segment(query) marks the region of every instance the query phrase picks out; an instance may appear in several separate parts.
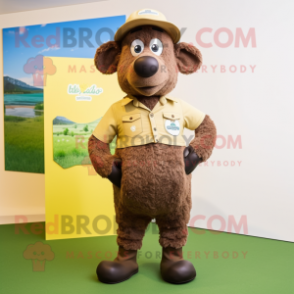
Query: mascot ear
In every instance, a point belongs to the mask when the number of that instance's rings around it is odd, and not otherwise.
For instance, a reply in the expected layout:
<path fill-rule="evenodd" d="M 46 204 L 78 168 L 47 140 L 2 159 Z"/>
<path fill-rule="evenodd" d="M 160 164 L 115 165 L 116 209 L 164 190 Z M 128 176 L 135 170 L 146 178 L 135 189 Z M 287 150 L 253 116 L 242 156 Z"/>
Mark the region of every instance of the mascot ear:
<path fill-rule="evenodd" d="M 117 67 L 119 60 L 121 51 L 118 43 L 114 41 L 110 41 L 103 44 L 98 48 L 97 48 L 94 60 L 96 67 L 101 73 L 106 74 L 111 74 L 117 71 Z"/>
<path fill-rule="evenodd" d="M 177 62 L 178 67 L 180 72 L 184 74 L 190 74 L 194 72 L 199 69 L 202 63 L 202 56 L 199 50 L 194 46 L 184 42 L 179 43 L 175 44 L 175 51 Z"/>

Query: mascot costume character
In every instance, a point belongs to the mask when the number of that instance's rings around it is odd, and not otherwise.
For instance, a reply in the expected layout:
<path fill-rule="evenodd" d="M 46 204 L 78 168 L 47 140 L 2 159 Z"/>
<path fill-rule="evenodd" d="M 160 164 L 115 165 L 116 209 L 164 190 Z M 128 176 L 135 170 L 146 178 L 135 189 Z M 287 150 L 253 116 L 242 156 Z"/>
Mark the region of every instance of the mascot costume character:
<path fill-rule="evenodd" d="M 138 271 L 137 252 L 141 247 L 146 227 L 154 218 L 159 228 L 159 242 L 162 247 L 162 257 L 160 268 L 162 278 L 169 283 L 180 284 L 192 281 L 197 275 L 193 264 L 182 258 L 182 247 L 186 244 L 188 232 L 187 225 L 190 217 L 191 203 L 191 173 L 200 162 L 204 162 L 210 157 L 216 138 L 216 128 L 210 117 L 183 100 L 169 95 L 176 85 L 179 72 L 186 74 L 191 74 L 201 67 L 202 59 L 200 51 L 192 45 L 179 41 L 181 35 L 178 27 L 167 21 L 164 15 L 158 11 L 149 8 L 132 13 L 125 23 L 116 32 L 114 40 L 103 44 L 97 49 L 94 60 L 97 69 L 104 74 L 117 73 L 119 85 L 127 95 L 111 105 L 93 132 L 88 142 L 89 155 L 94 168 L 101 177 L 109 179 L 113 185 L 115 210 L 118 227 L 117 234 L 118 254 L 114 261 L 101 261 L 97 268 L 98 279 L 104 283 L 117 283 L 127 280 Z M 195 136 L 189 143 L 183 134 L 184 127 L 194 131 Z M 109 144 L 117 136 L 115 155 L 110 154 Z"/>

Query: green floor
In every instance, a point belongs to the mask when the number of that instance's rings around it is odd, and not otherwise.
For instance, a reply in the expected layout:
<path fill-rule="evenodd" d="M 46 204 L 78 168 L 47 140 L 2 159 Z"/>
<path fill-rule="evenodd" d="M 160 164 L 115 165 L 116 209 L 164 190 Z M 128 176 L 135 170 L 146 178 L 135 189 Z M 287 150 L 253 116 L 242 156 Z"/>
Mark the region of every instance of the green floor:
<path fill-rule="evenodd" d="M 190 261 L 194 264 L 197 272 L 196 280 L 188 284 L 182 285 L 171 285 L 161 280 L 159 269 L 159 260 L 155 253 L 161 250 L 158 241 L 157 227 L 153 224 L 146 234 L 139 259 L 139 272 L 129 280 L 115 285 L 108 285 L 100 283 L 96 277 L 95 270 L 99 260 L 95 255 L 102 256 L 115 254 L 117 248 L 114 236 L 61 240 L 45 241 L 44 234 L 37 235 L 33 234 L 15 233 L 14 225 L 0 225 L 0 232 L 0 290 L 2 294 L 35 293 L 63 294 L 86 293 L 118 293 L 123 294 L 140 293 L 180 293 L 223 294 L 273 293 L 290 294 L 294 293 L 294 243 L 223 233 L 215 235 L 208 231 L 202 230 L 195 231 L 190 230 L 187 244 L 184 248 L 184 258 L 191 257 Z M 44 271 L 33 271 L 33 261 L 23 257 L 23 253 L 29 245 L 38 241 L 50 245 L 55 256 L 53 260 L 46 260 Z"/>

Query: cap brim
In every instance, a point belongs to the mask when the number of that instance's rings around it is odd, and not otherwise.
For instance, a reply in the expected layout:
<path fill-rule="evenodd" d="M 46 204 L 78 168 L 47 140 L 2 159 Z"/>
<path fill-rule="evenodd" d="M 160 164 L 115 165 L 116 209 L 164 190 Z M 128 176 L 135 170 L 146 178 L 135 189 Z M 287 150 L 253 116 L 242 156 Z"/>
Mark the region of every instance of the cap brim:
<path fill-rule="evenodd" d="M 165 21 L 156 20 L 150 19 L 134 19 L 122 25 L 117 31 L 114 37 L 115 42 L 116 41 L 121 41 L 126 34 L 131 30 L 136 27 L 146 25 L 153 25 L 163 29 L 164 30 L 172 37 L 174 43 L 177 43 L 180 39 L 181 35 L 180 31 L 177 26 L 169 22 Z"/>

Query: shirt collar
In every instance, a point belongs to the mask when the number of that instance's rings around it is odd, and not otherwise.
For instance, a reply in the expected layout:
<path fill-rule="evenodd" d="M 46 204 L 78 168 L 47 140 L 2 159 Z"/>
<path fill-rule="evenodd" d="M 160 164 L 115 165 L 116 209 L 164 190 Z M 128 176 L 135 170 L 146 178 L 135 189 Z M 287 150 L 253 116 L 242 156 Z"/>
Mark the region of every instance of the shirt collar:
<path fill-rule="evenodd" d="M 131 95 L 126 95 L 122 100 L 121 105 L 124 106 L 133 101 L 134 106 L 138 108 L 139 102 L 136 97 L 135 97 Z M 161 105 L 165 105 L 167 102 L 167 100 L 170 100 L 174 102 L 178 102 L 177 99 L 174 98 L 169 96 L 161 96 L 159 100 L 159 103 L 160 101 Z"/>
<path fill-rule="evenodd" d="M 177 103 L 178 102 L 177 99 L 169 96 L 161 96 L 159 100 L 162 105 L 165 105 L 168 99 L 169 100 Z"/>

